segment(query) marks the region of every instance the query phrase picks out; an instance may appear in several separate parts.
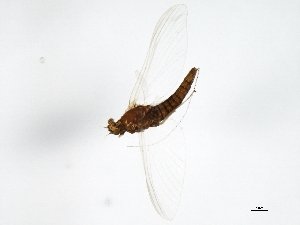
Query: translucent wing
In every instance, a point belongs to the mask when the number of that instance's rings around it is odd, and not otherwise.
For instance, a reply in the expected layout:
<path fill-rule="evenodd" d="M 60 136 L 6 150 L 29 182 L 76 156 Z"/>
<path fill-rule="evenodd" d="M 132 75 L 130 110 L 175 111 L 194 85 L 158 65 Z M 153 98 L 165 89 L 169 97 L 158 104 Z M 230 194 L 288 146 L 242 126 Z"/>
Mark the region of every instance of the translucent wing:
<path fill-rule="evenodd" d="M 185 163 L 185 143 L 182 131 L 178 128 L 173 131 L 166 139 L 158 143 L 155 142 L 161 139 L 161 137 L 165 137 L 169 132 L 169 130 L 175 128 L 177 124 L 169 118 L 164 125 L 157 127 L 151 131 L 149 129 L 139 133 L 139 139 L 144 166 L 148 191 L 153 205 L 157 212 L 165 219 L 172 220 L 177 212 L 184 181 Z M 144 137 L 147 133 L 147 139 Z"/>
<path fill-rule="evenodd" d="M 130 98 L 129 103 L 128 110 L 138 105 L 154 105 L 161 102 L 171 95 L 176 89 L 182 70 L 186 54 L 187 44 L 187 33 L 186 29 L 187 9 L 185 5 L 175 5 L 166 11 L 159 20 L 155 28 L 145 62 L 140 73 L 136 73 L 138 77 Z M 176 213 L 179 203 L 184 180 L 185 162 L 185 144 L 182 132 L 179 128 L 173 130 L 177 124 L 169 119 L 161 126 L 148 129 L 139 133 L 139 140 L 144 166 L 148 191 L 154 207 L 159 214 L 165 219 L 172 220 Z"/>
<path fill-rule="evenodd" d="M 138 75 L 138 77 L 130 98 L 128 110 L 138 105 L 144 105 L 153 104 L 154 102 L 160 102 L 170 96 L 176 85 L 181 74 L 185 59 L 187 46 L 187 33 L 186 29 L 187 9 L 185 5 L 175 5 L 166 11 L 159 20 L 154 30 L 147 56 L 141 71 Z"/>

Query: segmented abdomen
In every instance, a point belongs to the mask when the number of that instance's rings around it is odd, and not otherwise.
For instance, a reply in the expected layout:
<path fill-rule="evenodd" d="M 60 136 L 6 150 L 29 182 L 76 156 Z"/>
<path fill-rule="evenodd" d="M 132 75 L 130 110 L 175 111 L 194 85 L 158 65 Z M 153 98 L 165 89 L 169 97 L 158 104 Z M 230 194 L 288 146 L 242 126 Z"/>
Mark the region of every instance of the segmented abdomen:
<path fill-rule="evenodd" d="M 196 68 L 192 68 L 184 79 L 183 81 L 175 92 L 174 94 L 173 94 L 167 99 L 163 102 L 156 106 L 152 107 L 152 108 L 148 114 L 150 118 L 149 117 L 150 121 L 152 119 L 154 123 L 153 124 L 155 127 L 155 122 L 158 123 L 164 119 L 175 109 L 182 103 L 185 97 L 189 91 L 194 80 L 196 76 L 198 69 Z"/>

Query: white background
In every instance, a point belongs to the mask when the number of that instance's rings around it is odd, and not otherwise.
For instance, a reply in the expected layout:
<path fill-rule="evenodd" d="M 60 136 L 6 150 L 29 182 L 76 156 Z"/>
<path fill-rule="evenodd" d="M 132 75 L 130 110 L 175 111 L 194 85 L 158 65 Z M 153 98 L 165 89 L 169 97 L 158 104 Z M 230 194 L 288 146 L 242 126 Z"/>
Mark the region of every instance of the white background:
<path fill-rule="evenodd" d="M 300 143 L 299 139 L 300 127 L 300 65 L 300 1 L 105 1 L 4 1 L 0 1 L 0 149 L 0 224 L 198 224 L 300 224 Z M 105 137 L 107 130 L 103 128 L 109 118 L 119 119 L 127 106 L 129 97 L 135 81 L 135 70 L 141 69 L 155 24 L 163 13 L 170 7 L 179 3 L 185 3 L 189 9 L 188 24 L 189 45 L 184 71 L 188 71 L 192 67 L 201 67 L 196 93 L 181 125 L 184 131 L 186 140 L 186 178 L 179 209 L 173 222 L 166 221 L 157 214 L 152 205 L 147 191 L 139 149 L 126 147 L 130 141 L 138 141 L 137 135 L 127 134 L 121 138 L 112 135 Z M 264 207 L 269 212 L 250 212 L 256 207 Z"/>

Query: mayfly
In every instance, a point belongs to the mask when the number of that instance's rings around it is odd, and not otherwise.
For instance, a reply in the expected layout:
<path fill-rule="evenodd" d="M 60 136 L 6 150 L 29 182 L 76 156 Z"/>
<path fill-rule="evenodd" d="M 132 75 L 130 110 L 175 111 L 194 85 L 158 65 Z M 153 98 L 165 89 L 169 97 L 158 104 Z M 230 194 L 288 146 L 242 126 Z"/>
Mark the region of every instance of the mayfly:
<path fill-rule="evenodd" d="M 187 9 L 185 5 L 175 5 L 167 10 L 162 16 L 158 22 L 154 30 L 147 56 L 141 71 L 138 75 L 136 83 L 130 97 L 128 108 L 122 117 L 116 122 L 112 119 L 108 120 L 108 129 L 111 134 L 122 136 L 126 132 L 139 134 L 139 145 L 143 160 L 147 186 L 150 197 L 154 207 L 159 214 L 164 218 L 172 220 L 176 213 L 179 203 L 183 185 L 185 166 L 185 146 L 180 146 L 181 136 L 172 139 L 169 135 L 176 127 L 169 117 L 183 102 L 196 78 L 198 71 L 197 67 L 191 69 L 175 92 L 172 89 L 180 77 L 186 54 L 187 44 L 187 32 L 186 27 L 187 13 Z M 165 126 L 171 127 L 168 133 L 156 132 L 158 128 Z M 151 133 L 152 127 L 157 127 Z M 156 97 L 158 93 L 160 97 Z M 164 124 L 170 122 L 169 125 Z"/>

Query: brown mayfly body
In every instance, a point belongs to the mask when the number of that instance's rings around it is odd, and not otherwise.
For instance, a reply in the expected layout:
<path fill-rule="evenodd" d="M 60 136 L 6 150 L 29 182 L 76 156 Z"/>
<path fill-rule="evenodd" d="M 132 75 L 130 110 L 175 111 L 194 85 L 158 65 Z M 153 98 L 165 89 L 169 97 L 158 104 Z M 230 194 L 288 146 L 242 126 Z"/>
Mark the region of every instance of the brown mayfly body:
<path fill-rule="evenodd" d="M 183 101 L 190 89 L 194 81 L 197 74 L 198 70 L 197 68 L 192 68 L 186 76 L 183 81 L 175 92 L 167 99 L 161 103 L 155 106 L 148 105 L 144 106 L 143 105 L 139 105 L 125 112 L 123 116 L 116 122 L 111 118 L 108 121 L 108 129 L 111 134 L 122 135 L 126 132 L 128 132 L 132 134 L 136 132 L 140 132 L 151 127 L 156 127 L 163 123 L 165 119 L 169 117 L 169 116 Z"/>
<path fill-rule="evenodd" d="M 154 30 L 147 55 L 141 71 L 138 75 L 136 83 L 130 97 L 128 108 L 122 117 L 116 122 L 112 119 L 108 120 L 108 129 L 110 134 L 119 135 L 119 137 L 127 132 L 132 134 L 138 132 L 139 140 L 139 146 L 141 151 L 149 196 L 154 207 L 160 216 L 169 220 L 173 219 L 177 211 L 179 204 L 184 181 L 185 165 L 185 143 L 183 135 L 179 129 L 175 129 L 178 124 L 169 116 L 188 99 L 191 97 L 195 90 L 187 97 L 193 84 L 195 86 L 199 69 L 192 68 L 174 93 L 174 88 L 180 79 L 185 59 L 187 47 L 187 31 L 186 27 L 187 19 L 187 9 L 185 5 L 175 5 L 167 10 L 161 17 Z"/>

